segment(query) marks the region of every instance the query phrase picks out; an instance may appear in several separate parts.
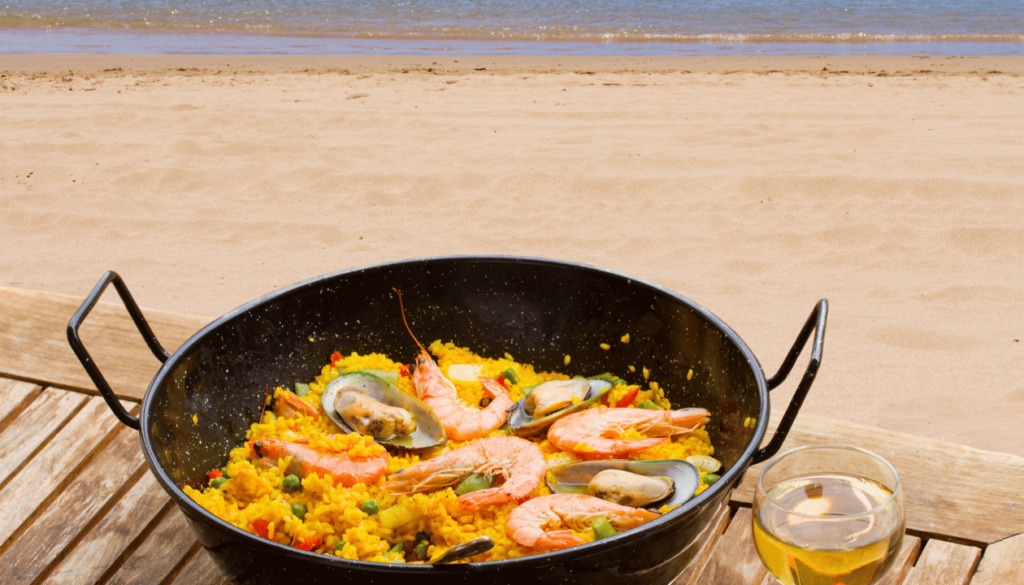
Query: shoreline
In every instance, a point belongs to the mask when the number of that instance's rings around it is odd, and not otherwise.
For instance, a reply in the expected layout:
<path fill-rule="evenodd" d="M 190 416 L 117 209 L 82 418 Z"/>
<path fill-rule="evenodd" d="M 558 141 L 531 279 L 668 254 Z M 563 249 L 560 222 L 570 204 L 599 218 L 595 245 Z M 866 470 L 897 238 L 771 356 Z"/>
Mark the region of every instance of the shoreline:
<path fill-rule="evenodd" d="M 785 56 L 762 55 L 754 56 L 520 56 L 514 55 L 482 56 L 332 55 L 190 55 L 75 54 L 5 54 L 0 70 L 4 74 L 38 74 L 76 72 L 102 77 L 117 77 L 131 74 L 206 75 L 258 75 L 278 73 L 392 73 L 424 73 L 436 75 L 511 75 L 525 73 L 569 73 L 584 74 L 607 73 L 711 74 L 751 73 L 758 74 L 810 74 L 821 77 L 856 75 L 881 76 L 981 76 L 1000 75 L 1017 77 L 1024 74 L 1024 56 Z"/>

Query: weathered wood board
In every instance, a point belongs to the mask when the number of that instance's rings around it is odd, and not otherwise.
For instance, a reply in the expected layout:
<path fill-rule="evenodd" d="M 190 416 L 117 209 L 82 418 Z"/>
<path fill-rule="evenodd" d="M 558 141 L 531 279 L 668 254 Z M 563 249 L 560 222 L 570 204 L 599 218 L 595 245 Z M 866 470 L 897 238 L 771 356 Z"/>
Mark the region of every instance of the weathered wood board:
<path fill-rule="evenodd" d="M 979 450 L 957 444 L 888 431 L 874 427 L 810 416 L 799 416 L 782 450 L 808 445 L 840 442 L 870 450 L 886 458 L 900 474 L 908 520 L 908 529 L 922 533 L 981 543 L 993 543 L 1024 532 L 1024 458 Z M 749 469 L 742 483 L 733 495 L 733 502 L 750 504 L 762 464 Z"/>
<path fill-rule="evenodd" d="M 66 330 L 70 319 L 84 299 L 57 294 L 0 287 L 0 375 L 32 381 L 45 385 L 98 392 L 68 344 Z M 141 400 L 160 363 L 149 350 L 114 290 L 111 286 L 102 297 L 112 302 L 98 302 L 81 329 L 80 334 L 86 348 L 116 394 L 123 399 Z M 210 322 L 209 318 L 182 315 L 154 310 L 143 310 L 144 315 L 164 348 L 171 353 L 197 331 Z"/>

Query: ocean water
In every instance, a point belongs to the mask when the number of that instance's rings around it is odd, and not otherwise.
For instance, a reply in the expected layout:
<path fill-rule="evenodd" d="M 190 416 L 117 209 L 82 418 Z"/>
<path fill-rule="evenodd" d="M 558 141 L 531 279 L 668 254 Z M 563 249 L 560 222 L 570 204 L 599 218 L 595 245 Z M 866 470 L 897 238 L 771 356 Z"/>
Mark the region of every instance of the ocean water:
<path fill-rule="evenodd" d="M 114 52 L 257 53 L 330 53 L 446 51 L 461 54 L 504 52 L 536 54 L 558 51 L 589 54 L 758 53 L 787 54 L 1021 54 L 1024 49 L 1024 0 L 361 0 L 23 0 L 0 2 L 0 53 L 49 52 Z"/>

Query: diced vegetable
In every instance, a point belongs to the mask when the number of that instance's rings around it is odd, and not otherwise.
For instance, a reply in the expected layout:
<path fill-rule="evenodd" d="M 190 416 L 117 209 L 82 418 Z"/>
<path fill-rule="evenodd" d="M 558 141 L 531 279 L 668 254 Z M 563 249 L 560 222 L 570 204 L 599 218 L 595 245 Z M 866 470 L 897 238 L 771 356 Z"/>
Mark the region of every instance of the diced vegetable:
<path fill-rule="evenodd" d="M 373 515 L 379 513 L 379 507 L 376 501 L 372 499 L 368 499 L 361 503 L 361 510 L 365 513 L 369 515 Z"/>
<path fill-rule="evenodd" d="M 307 509 L 305 505 L 297 503 L 291 505 L 291 510 L 294 516 L 302 521 L 307 513 Z"/>
<path fill-rule="evenodd" d="M 385 509 L 379 512 L 378 517 L 381 526 L 385 528 L 395 528 L 417 520 L 421 518 L 423 514 L 418 508 L 410 510 L 401 505 L 397 505 L 390 508 Z"/>
<path fill-rule="evenodd" d="M 335 546 L 334 551 L 336 552 L 340 552 L 344 547 L 346 543 L 343 541 L 339 541 Z"/>
<path fill-rule="evenodd" d="M 491 481 L 486 475 L 478 473 L 473 473 L 465 478 L 458 486 L 455 490 L 455 494 L 461 496 L 476 491 L 491 488 Z"/>
<path fill-rule="evenodd" d="M 298 491 L 301 487 L 301 479 L 297 475 L 291 474 L 284 477 L 282 484 L 283 491 L 290 492 Z"/>
<path fill-rule="evenodd" d="M 292 547 L 302 550 L 306 551 L 310 551 L 319 546 L 322 542 L 321 538 L 314 536 L 314 537 L 295 542 L 292 545 Z"/>
<path fill-rule="evenodd" d="M 258 519 L 252 522 L 252 526 L 254 531 L 259 537 L 264 538 L 269 538 L 269 522 L 264 519 Z"/>
<path fill-rule="evenodd" d="M 605 538 L 616 535 L 617 531 L 613 527 L 606 517 L 597 517 L 592 520 L 592 527 L 595 533 L 595 538 L 599 540 Z"/>
<path fill-rule="evenodd" d="M 518 383 L 519 379 L 518 375 L 513 368 L 510 367 L 501 373 L 501 374 L 510 384 L 514 385 Z"/>
<path fill-rule="evenodd" d="M 704 478 L 705 483 L 709 486 L 715 483 L 720 479 L 719 475 L 712 473 L 707 473 Z"/>
<path fill-rule="evenodd" d="M 623 398 L 616 403 L 616 407 L 621 408 L 627 407 L 633 403 L 638 395 L 639 389 L 640 388 L 636 387 L 631 390 L 627 391 Z"/>
<path fill-rule="evenodd" d="M 224 475 L 221 469 L 214 469 L 214 470 L 210 472 L 207 474 L 210 479 L 213 479 L 221 477 Z"/>
<path fill-rule="evenodd" d="M 418 543 L 422 541 L 430 542 L 430 535 L 424 531 L 420 531 L 415 535 L 414 539 L 414 543 Z"/>
<path fill-rule="evenodd" d="M 661 410 L 661 408 L 651 400 L 645 400 L 639 404 L 638 407 L 639 408 L 654 410 Z"/>
<path fill-rule="evenodd" d="M 211 488 L 218 489 L 225 483 L 229 480 L 223 477 L 218 477 L 211 480 L 209 484 Z"/>
<path fill-rule="evenodd" d="M 414 547 L 414 555 L 417 559 L 421 560 L 425 560 L 428 558 L 428 554 L 429 542 L 423 541 L 425 542 L 421 542 Z"/>
<path fill-rule="evenodd" d="M 343 356 L 339 352 L 335 351 L 336 352 L 333 352 L 330 359 L 331 359 L 332 366 L 333 365 L 342 360 Z"/>
<path fill-rule="evenodd" d="M 452 380 L 470 382 L 475 382 L 482 375 L 483 365 L 479 364 L 454 364 L 448 367 L 448 378 Z"/>
<path fill-rule="evenodd" d="M 296 382 L 294 386 L 295 390 L 294 392 L 297 397 L 303 397 L 307 395 L 310 390 L 309 384 L 300 383 Z"/>

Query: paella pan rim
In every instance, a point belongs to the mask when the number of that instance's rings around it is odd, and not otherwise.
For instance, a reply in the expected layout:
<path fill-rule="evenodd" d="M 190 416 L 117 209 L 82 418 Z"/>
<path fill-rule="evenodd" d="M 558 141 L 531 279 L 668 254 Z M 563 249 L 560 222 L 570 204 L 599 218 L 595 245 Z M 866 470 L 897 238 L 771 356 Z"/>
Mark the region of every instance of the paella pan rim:
<path fill-rule="evenodd" d="M 701 507 L 724 490 L 731 489 L 746 470 L 766 431 L 769 414 L 768 390 L 764 373 L 754 354 L 738 335 L 718 317 L 682 295 L 644 280 L 617 272 L 580 263 L 533 257 L 498 255 L 454 255 L 394 261 L 358 267 L 311 278 L 261 296 L 219 317 L 198 331 L 171 354 L 152 380 L 143 399 L 140 417 L 143 451 L 149 467 L 163 488 L 183 511 L 194 520 L 212 527 L 256 548 L 306 562 L 363 570 L 403 573 L 450 571 L 458 572 L 510 568 L 525 569 L 603 553 L 629 540 L 643 538 L 643 534 L 665 526 Z M 457 565 L 404 565 L 345 559 L 297 549 L 262 538 L 240 529 L 209 512 L 185 494 L 168 475 L 156 459 L 148 427 L 155 391 L 178 364 L 179 360 L 220 327 L 248 311 L 296 293 L 348 275 L 389 270 L 411 265 L 444 262 L 526 263 L 548 267 L 589 271 L 620 279 L 627 285 L 646 288 L 666 296 L 688 307 L 712 324 L 732 342 L 748 362 L 756 380 L 760 404 L 760 412 L 753 435 L 734 465 L 712 486 L 671 512 L 631 530 L 603 539 L 561 550 L 518 558 Z"/>

